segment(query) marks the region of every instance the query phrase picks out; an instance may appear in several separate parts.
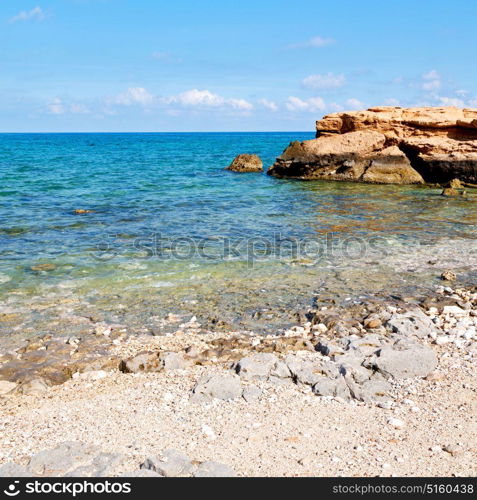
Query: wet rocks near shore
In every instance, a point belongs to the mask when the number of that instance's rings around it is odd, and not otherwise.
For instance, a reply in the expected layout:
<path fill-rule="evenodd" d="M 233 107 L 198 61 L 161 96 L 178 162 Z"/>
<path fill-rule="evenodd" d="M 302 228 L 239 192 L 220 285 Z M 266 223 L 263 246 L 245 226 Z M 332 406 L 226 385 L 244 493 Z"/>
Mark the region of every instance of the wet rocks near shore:
<path fill-rule="evenodd" d="M 456 178 L 469 183 L 477 183 L 477 110 L 450 107 L 432 108 L 377 107 L 362 111 L 329 114 L 316 123 L 317 139 L 301 142 L 293 142 L 267 171 L 270 176 L 306 179 L 342 180 L 388 184 L 446 183 Z"/>
<path fill-rule="evenodd" d="M 258 155 L 254 154 L 239 154 L 226 169 L 231 171 L 243 173 L 250 172 L 263 172 L 263 164 L 261 160 Z"/>
<path fill-rule="evenodd" d="M 428 298 L 408 302 L 395 298 L 338 306 L 317 307 L 304 323 L 278 335 L 257 335 L 245 332 L 223 335 L 207 333 L 162 337 L 118 335 L 114 327 L 95 328 L 91 337 L 103 343 L 108 353 L 122 360 L 122 372 L 116 367 L 74 373 L 63 386 L 47 386 L 43 393 L 25 395 L 16 389 L 27 382 L 6 384 L 0 402 L 7 410 L 4 430 L 11 430 L 16 418 L 29 418 L 24 434 L 17 432 L 1 440 L 4 447 L 0 476 L 120 476 L 124 477 L 223 476 L 250 474 L 250 470 L 241 466 L 242 454 L 249 461 L 257 445 L 272 438 L 280 457 L 287 448 L 288 457 L 303 473 L 315 461 L 328 463 L 322 474 L 333 470 L 335 453 L 346 460 L 346 450 L 337 451 L 343 444 L 343 431 L 350 440 L 352 463 L 360 463 L 355 451 L 374 442 L 366 432 L 353 434 L 365 419 L 373 429 L 373 438 L 380 433 L 380 446 L 397 439 L 406 454 L 410 445 L 436 449 L 451 460 L 462 448 L 460 435 L 434 440 L 432 426 L 425 441 L 413 441 L 418 415 L 433 423 L 448 418 L 453 424 L 458 405 L 459 422 L 472 413 L 472 407 L 463 408 L 473 393 L 472 364 L 477 354 L 477 290 L 464 290 L 441 286 Z M 317 457 L 306 422 L 330 418 L 337 411 L 348 417 L 324 424 L 327 440 L 335 444 Z M 10 353 L 20 362 L 24 353 L 35 352 L 44 362 L 51 338 Z M 115 430 L 124 424 L 124 435 L 117 444 L 111 437 L 108 417 Z M 273 475 L 274 456 L 258 472 Z M 459 376 L 460 366 L 467 378 L 446 389 L 451 380 Z M 53 426 L 47 434 L 37 433 L 37 418 L 41 425 Z M 36 366 L 29 383 L 40 380 L 41 365 Z M 382 464 L 369 465 L 367 472 L 378 473 Z M 84 339 L 72 339 L 68 346 L 80 346 Z M 291 429 L 284 436 L 282 424 Z M 378 459 L 382 454 L 379 446 L 375 452 Z M 179 426 L 183 430 L 176 432 L 170 426 Z M 452 406 L 441 398 L 452 398 Z M 57 369 L 60 365 L 49 365 L 49 370 Z M 223 443 L 231 443 L 231 453 Z M 306 421 L 300 423 L 301 411 Z"/>
<path fill-rule="evenodd" d="M 72 378 L 94 381 L 107 376 L 109 371 L 120 371 L 126 374 L 186 371 L 197 365 L 221 368 L 224 372 L 210 372 L 197 381 L 190 398 L 193 402 L 206 402 L 215 399 L 229 400 L 241 397 L 252 400 L 260 396 L 253 384 L 258 381 L 307 386 L 317 395 L 377 403 L 387 398 L 390 390 L 389 380 L 427 376 L 437 367 L 437 357 L 429 342 L 441 345 L 451 341 L 461 349 L 476 342 L 477 317 L 475 310 L 477 303 L 477 293 L 441 287 L 435 297 L 429 297 L 422 306 L 399 303 L 366 303 L 346 309 L 324 307 L 308 314 L 309 321 L 279 335 L 258 336 L 239 334 L 216 338 L 177 350 L 157 349 L 143 350 L 126 357 L 120 355 L 121 345 L 128 337 L 113 328 L 98 324 L 94 335 L 63 339 L 48 336 L 29 342 L 18 350 L 3 354 L 0 360 L 0 394 L 40 394 L 46 392 L 50 386 L 60 384 Z"/>

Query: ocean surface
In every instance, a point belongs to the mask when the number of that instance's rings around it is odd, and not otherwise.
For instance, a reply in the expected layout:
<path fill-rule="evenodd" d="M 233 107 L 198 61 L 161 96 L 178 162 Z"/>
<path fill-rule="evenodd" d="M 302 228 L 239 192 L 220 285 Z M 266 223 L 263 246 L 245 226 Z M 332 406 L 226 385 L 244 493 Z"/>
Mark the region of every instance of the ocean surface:
<path fill-rule="evenodd" d="M 89 327 L 87 322 L 106 322 L 124 325 L 131 333 L 163 333 L 163 318 L 169 313 L 179 314 L 186 320 L 195 315 L 204 328 L 269 331 L 296 323 L 296 312 L 319 303 L 363 300 L 369 294 L 419 295 L 436 286 L 443 268 L 456 268 L 461 283 L 475 283 L 477 252 L 477 208 L 474 192 L 466 199 L 441 198 L 439 189 L 408 186 L 383 186 L 334 182 L 279 180 L 260 173 L 238 174 L 223 170 L 238 153 L 258 153 L 267 168 L 292 140 L 313 139 L 313 133 L 288 133 L 0 134 L 0 337 L 54 333 L 75 334 Z"/>

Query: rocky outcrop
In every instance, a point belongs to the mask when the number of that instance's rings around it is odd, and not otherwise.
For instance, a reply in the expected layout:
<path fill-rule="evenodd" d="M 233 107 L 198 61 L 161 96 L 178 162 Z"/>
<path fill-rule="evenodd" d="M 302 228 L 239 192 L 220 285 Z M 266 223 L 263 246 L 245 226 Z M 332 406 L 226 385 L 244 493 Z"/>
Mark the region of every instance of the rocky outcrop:
<path fill-rule="evenodd" d="M 330 114 L 316 122 L 317 139 L 291 143 L 267 173 L 272 176 L 304 179 L 320 179 L 399 184 L 444 183 L 456 178 L 468 183 L 477 182 L 477 110 L 450 107 L 438 108 L 418 108 L 379 107 L 361 111 Z"/>
<path fill-rule="evenodd" d="M 246 172 L 263 172 L 263 165 L 262 161 L 258 155 L 254 154 L 241 154 L 237 156 L 232 162 L 226 169 L 231 171 L 243 173 Z"/>

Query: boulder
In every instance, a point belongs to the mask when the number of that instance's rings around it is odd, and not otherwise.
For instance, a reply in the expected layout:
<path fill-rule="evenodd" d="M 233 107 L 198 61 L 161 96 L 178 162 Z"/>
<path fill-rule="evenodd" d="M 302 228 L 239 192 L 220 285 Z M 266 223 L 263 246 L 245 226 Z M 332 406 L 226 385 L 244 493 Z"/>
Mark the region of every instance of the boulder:
<path fill-rule="evenodd" d="M 298 356 L 294 355 L 288 355 L 285 360 L 295 382 L 302 384 L 314 386 L 325 378 L 334 379 L 340 375 L 338 364 L 321 359 L 302 359 Z"/>
<path fill-rule="evenodd" d="M 431 319 L 420 309 L 417 307 L 403 313 L 394 313 L 388 321 L 387 326 L 395 333 L 408 337 L 412 337 L 412 336 L 424 339 L 432 334 L 435 329 L 435 326 Z"/>
<path fill-rule="evenodd" d="M 454 179 L 470 183 L 477 182 L 477 109 L 461 109 L 453 107 L 425 108 L 376 107 L 363 111 L 333 113 L 316 122 L 317 139 L 291 143 L 268 171 L 270 175 L 303 179 L 320 179 L 399 184 L 446 183 Z"/>
<path fill-rule="evenodd" d="M 157 372 L 187 368 L 192 362 L 184 354 L 175 352 L 164 352 L 158 351 L 156 352 L 142 352 L 121 362 L 120 366 L 120 370 L 126 373 Z"/>
<path fill-rule="evenodd" d="M 344 378 L 340 376 L 334 379 L 322 377 L 313 385 L 312 389 L 314 394 L 321 396 L 339 397 L 346 400 L 350 400 L 350 391 L 346 383 Z"/>
<path fill-rule="evenodd" d="M 400 341 L 381 348 L 376 355 L 372 357 L 369 364 L 386 378 L 402 379 L 416 377 L 424 377 L 436 369 L 438 363 L 436 355 L 432 348 L 420 344 Z"/>
<path fill-rule="evenodd" d="M 258 155 L 254 154 L 239 154 L 226 169 L 231 171 L 243 173 L 248 172 L 263 172 L 263 164 L 261 160 Z"/>
<path fill-rule="evenodd" d="M 177 450 L 169 449 L 170 450 L 165 450 L 158 456 L 154 456 L 149 458 L 141 465 L 141 469 L 149 470 L 155 472 L 161 476 L 166 477 L 179 477 L 188 476 L 192 474 L 194 467 L 192 460 L 185 454 Z"/>
<path fill-rule="evenodd" d="M 89 465 L 99 454 L 98 448 L 78 442 L 64 442 L 57 446 L 56 448 L 42 451 L 32 456 L 28 465 L 33 475 L 52 477 L 64 476 L 75 469 Z"/>
<path fill-rule="evenodd" d="M 259 388 L 255 386 L 250 386 L 245 388 L 244 389 L 242 395 L 243 399 L 248 402 L 253 402 L 259 399 L 262 394 L 262 390 Z"/>
<path fill-rule="evenodd" d="M 107 453 L 101 453 L 94 457 L 90 463 L 78 467 L 65 474 L 65 477 L 109 477 L 115 474 L 124 461 L 124 456 L 119 454 Z"/>
<path fill-rule="evenodd" d="M 231 400 L 242 396 L 242 389 L 239 376 L 233 374 L 225 373 L 221 374 L 217 373 L 217 374 L 206 375 L 199 379 L 193 390 L 193 393 L 191 399 L 197 402 L 208 401 L 214 398 L 225 400 Z"/>
<path fill-rule="evenodd" d="M 246 380 L 258 379 L 259 380 L 264 380 L 268 379 L 272 371 L 279 361 L 277 357 L 270 353 L 255 353 L 240 360 L 236 366 L 236 370 L 240 377 Z"/>
<path fill-rule="evenodd" d="M 225 465 L 212 461 L 207 461 L 200 464 L 197 468 L 196 472 L 194 473 L 194 477 L 236 477 L 236 473 L 232 469 Z"/>
<path fill-rule="evenodd" d="M 27 468 L 12 462 L 8 462 L 0 467 L 0 478 L 15 477 L 31 477 L 32 475 L 31 471 Z"/>
<path fill-rule="evenodd" d="M 138 469 L 140 470 L 133 471 L 129 471 L 122 474 L 118 477 L 128 478 L 139 477 L 157 477 L 155 478 L 164 477 L 162 475 L 152 470 L 146 469 Z"/>

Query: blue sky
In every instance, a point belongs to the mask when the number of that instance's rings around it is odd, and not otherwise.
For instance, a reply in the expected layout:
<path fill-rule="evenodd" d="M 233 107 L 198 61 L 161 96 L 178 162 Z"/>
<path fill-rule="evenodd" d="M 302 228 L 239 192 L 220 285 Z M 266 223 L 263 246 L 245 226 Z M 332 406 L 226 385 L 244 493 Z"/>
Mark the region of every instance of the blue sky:
<path fill-rule="evenodd" d="M 313 130 L 314 121 L 327 113 L 379 105 L 451 105 L 477 107 L 476 39 L 477 3 L 471 0 L 387 0 L 325 0 L 240 0 L 163 1 L 159 0 L 0 0 L 0 131 L 286 131 Z"/>

